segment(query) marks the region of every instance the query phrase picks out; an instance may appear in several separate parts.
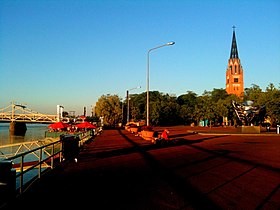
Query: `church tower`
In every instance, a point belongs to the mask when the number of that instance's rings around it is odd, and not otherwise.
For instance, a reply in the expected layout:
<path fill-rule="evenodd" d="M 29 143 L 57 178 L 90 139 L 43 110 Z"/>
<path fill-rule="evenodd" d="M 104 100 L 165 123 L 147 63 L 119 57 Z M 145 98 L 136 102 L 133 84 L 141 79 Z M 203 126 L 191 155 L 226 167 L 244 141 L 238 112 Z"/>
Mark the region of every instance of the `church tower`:
<path fill-rule="evenodd" d="M 238 54 L 236 39 L 235 32 L 235 26 L 233 26 L 233 32 L 232 43 L 231 48 L 230 57 L 228 61 L 228 66 L 226 72 L 226 92 L 229 94 L 234 94 L 238 96 L 239 97 L 243 97 L 244 91 L 243 71 L 243 70 Z"/>

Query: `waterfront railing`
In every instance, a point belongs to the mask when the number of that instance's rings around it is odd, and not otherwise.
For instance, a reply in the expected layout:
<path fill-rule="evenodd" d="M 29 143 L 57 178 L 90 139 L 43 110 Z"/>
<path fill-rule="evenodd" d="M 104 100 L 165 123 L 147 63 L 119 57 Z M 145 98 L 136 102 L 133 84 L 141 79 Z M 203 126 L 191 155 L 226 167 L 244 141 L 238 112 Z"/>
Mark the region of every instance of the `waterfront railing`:
<path fill-rule="evenodd" d="M 24 192 L 37 180 L 46 172 L 55 168 L 60 163 L 70 158 L 69 154 L 73 155 L 81 150 L 83 144 L 92 139 L 94 136 L 99 134 L 103 129 L 99 128 L 94 131 L 90 130 L 73 134 L 62 134 L 57 138 L 47 138 L 46 141 L 29 142 L 29 145 L 25 142 L 13 149 L 10 144 L 10 152 L 4 152 L 3 146 L 1 149 L 0 160 L 0 206 L 1 204 L 1 200 L 9 200 L 9 199 L 20 195 Z"/>

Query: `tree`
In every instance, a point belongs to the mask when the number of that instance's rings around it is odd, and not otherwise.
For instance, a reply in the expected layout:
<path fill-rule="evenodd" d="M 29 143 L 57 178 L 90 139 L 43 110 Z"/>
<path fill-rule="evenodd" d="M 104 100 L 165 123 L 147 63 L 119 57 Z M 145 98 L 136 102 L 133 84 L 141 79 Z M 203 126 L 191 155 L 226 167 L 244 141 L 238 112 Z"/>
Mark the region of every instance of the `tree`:
<path fill-rule="evenodd" d="M 154 126 L 174 125 L 183 124 L 190 124 L 194 122 L 198 125 L 201 120 L 208 121 L 211 127 L 212 121 L 216 124 L 221 124 L 226 118 L 229 125 L 237 125 L 239 120 L 231 101 L 236 101 L 239 105 L 248 100 L 254 101 L 254 106 L 265 106 L 267 115 L 271 120 L 273 126 L 280 122 L 280 91 L 271 82 L 264 93 L 258 85 L 254 84 L 249 88 L 245 88 L 244 97 L 239 97 L 233 94 L 227 94 L 224 88 L 214 89 L 211 91 L 206 91 L 200 96 L 191 91 L 187 91 L 187 93 L 179 96 L 180 97 L 172 96 L 156 91 L 150 91 L 149 105 L 150 109 L 149 112 L 150 124 Z M 122 112 L 125 116 L 124 104 L 117 95 L 102 95 L 96 104 L 96 114 L 100 117 L 102 116 L 106 125 L 113 126 L 122 120 Z M 146 92 L 130 95 L 130 111 L 131 119 L 137 121 L 146 120 L 147 100 Z"/>
<path fill-rule="evenodd" d="M 224 122 L 224 117 L 227 117 L 228 115 L 228 109 L 227 104 L 225 99 L 229 96 L 225 89 L 221 88 L 222 89 L 217 89 L 215 88 L 209 93 L 211 98 L 210 101 L 212 102 L 209 104 L 213 112 L 209 117 L 213 116 L 212 117 L 210 124 L 212 120 L 214 123 L 215 124 L 222 124 L 223 120 Z"/>
<path fill-rule="evenodd" d="M 179 113 L 180 107 L 176 101 L 176 97 L 171 96 L 167 94 L 163 95 L 162 94 L 162 99 L 159 105 L 159 116 L 158 120 L 159 122 L 158 124 L 163 126 L 164 125 L 175 125 L 180 123 L 181 121 L 179 115 Z"/>
<path fill-rule="evenodd" d="M 228 94 L 225 89 L 221 88 L 222 89 L 218 89 L 214 88 L 211 93 L 211 95 L 212 101 L 216 103 L 217 102 L 221 99 L 226 99 L 228 96 Z"/>
<path fill-rule="evenodd" d="M 178 114 L 180 118 L 183 123 L 189 125 L 194 122 L 195 122 L 194 116 L 194 112 L 196 104 L 197 94 L 191 91 L 187 91 L 187 94 L 180 95 L 177 99 L 177 102 L 179 106 L 179 112 Z"/>
<path fill-rule="evenodd" d="M 280 90 L 278 90 L 271 82 L 267 88 L 266 87 L 266 92 L 263 93 L 259 99 L 259 103 L 266 106 L 266 118 L 267 116 L 270 120 L 270 122 L 273 126 L 277 126 L 275 125 L 280 122 Z"/>
<path fill-rule="evenodd" d="M 266 117 L 270 118 L 271 123 L 274 127 L 280 120 L 280 108 L 279 110 L 280 104 L 280 90 L 276 88 L 275 87 L 273 83 L 270 83 L 266 89 L 266 92 L 262 92 L 261 88 L 257 85 L 253 84 L 251 88 L 247 88 L 245 94 L 246 98 L 244 99 L 254 101 L 254 106 L 259 107 L 265 106 Z M 264 117 L 262 115 L 260 121 L 263 121 L 262 117 Z"/>
<path fill-rule="evenodd" d="M 245 88 L 244 96 L 244 100 L 246 101 L 249 100 L 254 101 L 255 105 L 256 104 L 258 103 L 258 99 L 260 96 L 262 92 L 262 90 L 258 85 L 254 84 L 253 83 L 251 88 Z"/>
<path fill-rule="evenodd" d="M 202 100 L 202 104 L 201 111 L 204 113 L 203 118 L 203 119 L 208 121 L 210 126 L 212 125 L 212 121 L 216 120 L 215 119 L 215 103 L 213 101 L 211 96 L 211 92 L 207 92 L 205 91 L 201 98 Z"/>
<path fill-rule="evenodd" d="M 131 97 L 131 101 L 133 104 L 132 115 L 134 120 L 139 121 L 145 119 L 146 119 L 146 92 L 139 94 L 134 94 L 132 98 Z"/>
<path fill-rule="evenodd" d="M 216 104 L 215 109 L 214 107 L 215 112 L 214 110 L 216 117 L 217 123 L 221 124 L 224 120 L 224 117 L 227 117 L 229 112 L 227 101 L 224 99 L 219 99 Z"/>
<path fill-rule="evenodd" d="M 122 118 L 122 111 L 121 102 L 119 97 L 120 96 L 107 94 L 108 95 L 102 95 L 98 100 L 95 107 L 96 115 L 99 117 L 103 117 L 103 121 L 104 125 L 109 127 L 113 127 L 120 122 L 121 122 Z"/>

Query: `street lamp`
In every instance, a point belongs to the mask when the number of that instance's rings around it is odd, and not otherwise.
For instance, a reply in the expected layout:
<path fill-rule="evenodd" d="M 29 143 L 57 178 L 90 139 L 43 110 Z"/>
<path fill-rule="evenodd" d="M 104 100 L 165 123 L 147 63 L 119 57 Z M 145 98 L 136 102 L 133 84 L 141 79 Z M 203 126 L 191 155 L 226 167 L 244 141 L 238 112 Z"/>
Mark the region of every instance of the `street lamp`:
<path fill-rule="evenodd" d="M 142 87 L 140 86 L 136 87 L 135 87 L 127 90 L 127 123 L 129 123 L 129 91 L 136 89 L 138 89 Z"/>
<path fill-rule="evenodd" d="M 151 51 L 162 47 L 173 45 L 176 43 L 174 42 L 168 42 L 168 43 L 149 49 L 147 55 L 147 117 L 146 122 L 148 127 L 149 125 L 149 56 Z"/>

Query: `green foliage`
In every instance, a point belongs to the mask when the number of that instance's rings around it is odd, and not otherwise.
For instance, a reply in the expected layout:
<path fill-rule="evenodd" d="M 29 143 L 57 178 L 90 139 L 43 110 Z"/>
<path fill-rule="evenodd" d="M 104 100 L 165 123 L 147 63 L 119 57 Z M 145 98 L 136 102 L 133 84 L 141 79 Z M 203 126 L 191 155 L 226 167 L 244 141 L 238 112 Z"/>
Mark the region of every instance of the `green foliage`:
<path fill-rule="evenodd" d="M 104 125 L 109 127 L 113 127 L 119 123 L 122 119 L 122 109 L 120 99 L 117 95 L 113 95 L 107 94 L 109 95 L 102 95 L 97 102 L 95 108 L 96 115 L 99 117 L 103 117 L 103 121 Z"/>
<path fill-rule="evenodd" d="M 228 119 L 230 125 L 236 125 L 238 120 L 232 105 L 233 100 L 239 103 L 249 100 L 254 101 L 254 106 L 265 106 L 272 125 L 280 122 L 280 90 L 276 88 L 273 84 L 269 84 L 264 93 L 258 85 L 253 84 L 251 88 L 245 88 L 244 97 L 240 98 L 232 94 L 228 95 L 225 89 L 214 89 L 211 91 L 206 91 L 199 97 L 195 92 L 190 91 L 177 97 L 155 91 L 149 91 L 150 113 L 150 124 L 154 126 L 159 126 L 183 124 L 189 125 L 193 123 L 198 125 L 201 120 L 208 120 L 210 126 L 215 125 L 220 125 L 223 121 L 224 117 Z M 104 116 L 104 125 L 113 126 L 122 121 L 125 112 L 120 98 L 115 95 L 102 95 L 96 104 L 95 109 L 97 117 Z M 130 95 L 130 119 L 135 121 L 146 120 L 146 110 L 147 96 L 145 91 L 144 93 Z"/>

